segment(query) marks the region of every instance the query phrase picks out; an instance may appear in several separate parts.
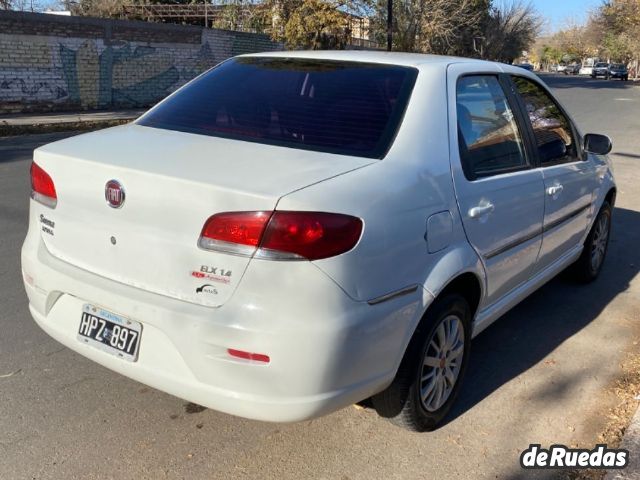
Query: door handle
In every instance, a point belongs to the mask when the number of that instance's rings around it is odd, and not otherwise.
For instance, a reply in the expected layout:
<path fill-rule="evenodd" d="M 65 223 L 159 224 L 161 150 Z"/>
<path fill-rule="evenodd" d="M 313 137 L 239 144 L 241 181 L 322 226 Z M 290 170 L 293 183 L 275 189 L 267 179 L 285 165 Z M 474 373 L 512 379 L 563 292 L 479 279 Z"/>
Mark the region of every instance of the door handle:
<path fill-rule="evenodd" d="M 548 195 L 554 197 L 560 194 L 563 190 L 563 185 L 559 184 L 555 185 L 547 188 L 547 191 L 546 191 Z"/>
<path fill-rule="evenodd" d="M 493 204 L 489 203 L 484 205 L 480 205 L 472 208 L 468 211 L 469 218 L 478 218 L 483 216 L 489 214 L 494 211 L 495 208 Z"/>

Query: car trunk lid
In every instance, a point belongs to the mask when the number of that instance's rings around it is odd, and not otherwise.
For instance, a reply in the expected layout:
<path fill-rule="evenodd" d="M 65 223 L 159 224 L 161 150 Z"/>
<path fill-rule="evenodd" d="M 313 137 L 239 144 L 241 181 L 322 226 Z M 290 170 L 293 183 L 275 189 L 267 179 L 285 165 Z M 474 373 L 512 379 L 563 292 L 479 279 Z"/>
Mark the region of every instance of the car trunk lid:
<path fill-rule="evenodd" d="M 132 125 L 128 125 L 71 138 L 45 146 L 35 151 L 34 159 L 53 179 L 58 197 L 57 208 L 44 211 L 40 222 L 47 225 L 41 236 L 50 254 L 78 267 L 110 279 L 155 293 L 206 306 L 220 306 L 230 297 L 240 281 L 251 258 L 198 249 L 198 238 L 207 219 L 215 213 L 230 211 L 274 210 L 280 197 L 306 186 L 372 163 L 371 159 L 329 154 L 251 143 Z M 110 181 L 118 182 L 124 193 L 124 201 L 118 209 L 108 204 L 104 189 Z"/>

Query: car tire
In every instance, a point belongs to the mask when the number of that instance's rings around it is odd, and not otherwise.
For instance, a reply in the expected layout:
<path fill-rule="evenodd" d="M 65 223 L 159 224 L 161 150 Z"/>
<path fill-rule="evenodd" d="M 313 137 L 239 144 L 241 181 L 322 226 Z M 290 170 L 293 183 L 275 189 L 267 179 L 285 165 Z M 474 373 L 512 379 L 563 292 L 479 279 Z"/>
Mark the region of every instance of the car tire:
<path fill-rule="evenodd" d="M 451 408 L 458 394 L 469 360 L 471 337 L 471 310 L 465 298 L 458 294 L 450 294 L 438 299 L 430 306 L 415 332 L 406 350 L 395 378 L 387 388 L 370 399 L 378 414 L 396 425 L 412 431 L 421 432 L 435 430 Z"/>
<path fill-rule="evenodd" d="M 594 281 L 599 275 L 607 253 L 611 229 L 612 209 L 609 203 L 605 201 L 602 206 L 585 241 L 583 252 L 577 261 L 572 265 L 571 270 L 575 279 L 582 283 L 588 283 Z"/>

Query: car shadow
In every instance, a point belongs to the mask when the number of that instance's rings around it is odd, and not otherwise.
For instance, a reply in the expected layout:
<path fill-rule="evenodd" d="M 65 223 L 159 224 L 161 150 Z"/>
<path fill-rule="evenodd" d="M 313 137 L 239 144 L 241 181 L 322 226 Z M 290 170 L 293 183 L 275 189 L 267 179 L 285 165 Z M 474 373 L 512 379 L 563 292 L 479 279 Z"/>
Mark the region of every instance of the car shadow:
<path fill-rule="evenodd" d="M 538 76 L 550 87 L 558 89 L 580 88 L 587 89 L 628 89 L 637 86 L 637 83 L 633 81 L 623 81 L 619 79 L 614 79 L 606 80 L 602 78 L 597 78 L 593 79 L 588 76 L 563 75 L 548 73 L 539 73 Z"/>
<path fill-rule="evenodd" d="M 631 281 L 640 271 L 640 212 L 619 208 L 614 208 L 611 239 L 605 264 L 598 279 L 589 285 L 577 284 L 561 274 L 529 297 L 493 324 L 473 341 L 470 362 L 459 396 L 445 422 L 449 423 L 473 407 L 508 382 L 538 363 L 560 345 L 594 320 L 617 295 L 627 290 Z"/>
<path fill-rule="evenodd" d="M 615 155 L 623 157 L 632 158 L 640 158 L 640 155 L 631 153 L 621 152 L 612 152 L 611 156 L 612 155 L 616 156 Z"/>

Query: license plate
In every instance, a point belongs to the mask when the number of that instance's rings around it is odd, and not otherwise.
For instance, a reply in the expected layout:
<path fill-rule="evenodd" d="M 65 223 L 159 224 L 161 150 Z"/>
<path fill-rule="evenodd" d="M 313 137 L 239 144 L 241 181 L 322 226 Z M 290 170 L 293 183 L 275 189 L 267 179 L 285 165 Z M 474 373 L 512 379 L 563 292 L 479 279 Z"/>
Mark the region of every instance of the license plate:
<path fill-rule="evenodd" d="M 82 342 L 93 346 L 105 352 L 134 363 L 137 359 L 142 327 L 140 323 L 89 304 L 83 306 L 77 338 Z"/>

